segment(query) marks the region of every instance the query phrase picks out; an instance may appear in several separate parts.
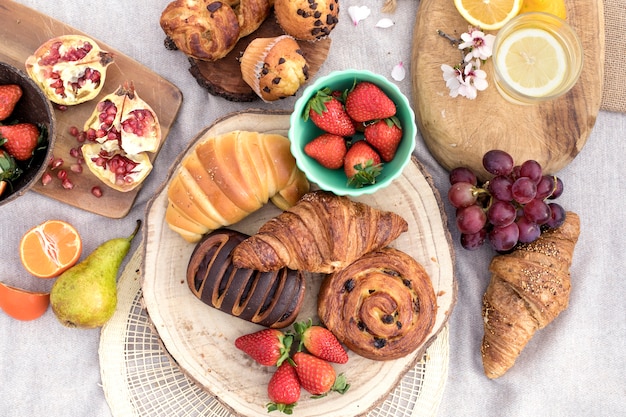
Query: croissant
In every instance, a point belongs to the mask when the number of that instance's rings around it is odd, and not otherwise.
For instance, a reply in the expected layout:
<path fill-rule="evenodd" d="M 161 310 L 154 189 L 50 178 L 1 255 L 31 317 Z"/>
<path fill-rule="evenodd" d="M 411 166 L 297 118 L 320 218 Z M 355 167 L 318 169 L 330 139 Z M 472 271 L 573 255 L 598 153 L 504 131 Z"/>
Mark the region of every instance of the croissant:
<path fill-rule="evenodd" d="M 319 273 L 330 273 L 345 267 L 366 253 L 386 246 L 408 229 L 408 224 L 401 216 L 392 212 L 379 210 L 360 202 L 355 202 L 344 196 L 338 196 L 329 192 L 318 190 L 304 195 L 297 204 L 264 224 L 257 233 L 239 244 L 233 251 L 233 262 L 236 266 L 266 271 L 287 267 L 293 269 Z"/>
<path fill-rule="evenodd" d="M 202 137 L 189 154 L 183 158 L 168 187 L 168 204 L 165 217 L 169 227 L 190 242 L 198 242 L 204 234 L 221 227 L 236 223 L 260 208 L 270 200 L 279 208 L 283 210 L 293 206 L 309 189 L 309 183 L 304 174 L 298 169 L 291 153 L 289 139 L 281 135 L 244 131 L 233 131 L 221 135 Z"/>
<path fill-rule="evenodd" d="M 409 255 L 397 249 L 387 247 L 366 254 L 345 268 L 325 277 L 318 295 L 318 315 L 323 324 L 336 335 L 338 339 L 350 349 L 361 356 L 374 360 L 390 360 L 403 357 L 415 351 L 426 340 L 435 323 L 437 309 L 436 298 L 431 280 L 423 266 Z"/>
<path fill-rule="evenodd" d="M 271 13 L 272 0 L 229 0 L 225 1 L 207 0 L 175 0 L 168 4 L 161 14 L 160 21 L 160 26 L 167 36 L 176 46 L 180 50 L 190 57 L 205 61 L 215 61 L 224 57 L 232 50 L 240 39 L 255 31 Z"/>
<path fill-rule="evenodd" d="M 568 306 L 570 289 L 570 268 L 574 249 L 580 230 L 580 219 L 574 212 L 567 212 L 565 221 L 560 227 L 545 232 L 533 243 L 520 245 L 511 253 L 495 256 L 490 265 L 491 279 L 483 299 L 482 313 L 484 321 L 484 335 L 481 348 L 482 360 L 486 376 L 492 379 L 500 377 L 512 367 L 522 350 L 537 331 L 550 323 Z"/>
<path fill-rule="evenodd" d="M 305 279 L 302 273 L 284 268 L 278 271 L 262 272 L 246 269 L 233 268 L 230 255 L 233 248 L 248 235 L 228 229 L 219 229 L 204 236 L 194 249 L 190 258 L 187 271 L 187 283 L 192 293 L 204 303 L 233 316 L 261 325 L 272 328 L 284 328 L 294 322 L 303 303 L 305 290 Z"/>

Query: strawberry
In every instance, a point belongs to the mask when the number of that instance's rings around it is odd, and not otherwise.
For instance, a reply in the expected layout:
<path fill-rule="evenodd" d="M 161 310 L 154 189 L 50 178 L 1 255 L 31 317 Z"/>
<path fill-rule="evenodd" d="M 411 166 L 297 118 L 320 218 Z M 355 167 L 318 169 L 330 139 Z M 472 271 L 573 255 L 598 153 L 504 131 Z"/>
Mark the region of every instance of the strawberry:
<path fill-rule="evenodd" d="M 347 151 L 346 140 L 341 136 L 329 133 L 324 133 L 305 145 L 304 150 L 305 153 L 326 168 L 331 169 L 337 169 L 342 167 L 344 163 L 344 158 Z"/>
<path fill-rule="evenodd" d="M 275 329 L 265 329 L 252 333 L 238 337 L 235 341 L 235 346 L 251 357 L 258 363 L 265 366 L 280 366 L 289 356 L 291 346 L 293 340 L 293 336 L 285 334 L 279 330 Z"/>
<path fill-rule="evenodd" d="M 357 141 L 349 148 L 345 158 L 344 167 L 344 171 L 348 179 L 348 185 L 354 186 L 358 188 L 370 184 L 374 184 L 377 176 L 382 172 L 382 166 L 381 159 L 377 152 L 365 141 Z"/>
<path fill-rule="evenodd" d="M 13 111 L 16 104 L 22 95 L 22 90 L 20 86 L 15 84 L 8 84 L 6 85 L 0 85 L 0 121 L 4 120 L 10 116 Z"/>
<path fill-rule="evenodd" d="M 267 404 L 268 412 L 277 410 L 286 414 L 292 414 L 295 406 L 301 395 L 301 388 L 295 368 L 289 361 L 285 361 L 280 365 L 272 376 L 267 387 L 268 396 L 271 402 Z"/>
<path fill-rule="evenodd" d="M 333 391 L 343 394 L 347 391 L 349 387 L 343 374 L 337 375 L 331 364 L 324 360 L 304 352 L 296 352 L 293 356 L 293 360 L 297 367 L 295 367 L 301 386 L 316 397 L 322 397 Z"/>
<path fill-rule="evenodd" d="M 317 92 L 306 104 L 303 117 L 305 121 L 309 118 L 319 128 L 326 132 L 341 136 L 351 136 L 356 132 L 352 121 L 345 110 L 342 102 L 335 97 L 329 88 L 323 88 Z"/>
<path fill-rule="evenodd" d="M 0 126 L 0 145 L 4 146 L 5 150 L 14 157 L 17 161 L 24 161 L 30 158 L 37 147 L 41 139 L 40 136 L 42 136 L 37 126 L 31 123 L 19 123 L 17 124 Z"/>
<path fill-rule="evenodd" d="M 374 84 L 370 82 L 360 82 L 347 94 L 345 105 L 346 111 L 351 118 L 358 122 L 362 122 L 387 118 L 394 116 L 396 112 L 396 107 L 393 101 L 386 95 L 384 91 Z"/>
<path fill-rule="evenodd" d="M 326 328 L 318 325 L 313 325 L 310 319 L 308 322 L 300 322 L 294 323 L 294 328 L 300 337 L 300 341 L 299 350 L 306 348 L 308 352 L 319 358 L 323 359 L 329 362 L 344 364 L 348 361 L 348 357 L 347 353 L 334 334 Z"/>
<path fill-rule="evenodd" d="M 378 120 L 378 121 L 366 127 L 364 133 L 365 140 L 373 146 L 378 152 L 384 162 L 388 162 L 392 160 L 401 141 L 403 132 L 399 120 L 395 116 L 390 118 Z"/>

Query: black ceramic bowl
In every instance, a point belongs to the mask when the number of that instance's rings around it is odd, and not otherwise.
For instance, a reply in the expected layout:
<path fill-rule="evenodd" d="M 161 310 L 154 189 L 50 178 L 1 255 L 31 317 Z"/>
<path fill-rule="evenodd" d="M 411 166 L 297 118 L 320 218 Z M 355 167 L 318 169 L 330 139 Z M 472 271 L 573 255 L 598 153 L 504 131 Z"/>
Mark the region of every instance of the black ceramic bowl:
<path fill-rule="evenodd" d="M 38 149 L 32 158 L 27 161 L 17 163 L 23 171 L 20 177 L 12 181 L 0 196 L 0 206 L 5 205 L 22 195 L 32 187 L 42 176 L 46 169 L 54 147 L 56 122 L 54 110 L 51 103 L 45 96 L 41 90 L 28 76 L 24 71 L 4 62 L 0 62 L 0 85 L 11 84 L 18 84 L 22 89 L 23 93 L 11 115 L 5 120 L 0 123 L 7 124 L 14 122 L 29 122 L 45 128 L 45 149 Z"/>

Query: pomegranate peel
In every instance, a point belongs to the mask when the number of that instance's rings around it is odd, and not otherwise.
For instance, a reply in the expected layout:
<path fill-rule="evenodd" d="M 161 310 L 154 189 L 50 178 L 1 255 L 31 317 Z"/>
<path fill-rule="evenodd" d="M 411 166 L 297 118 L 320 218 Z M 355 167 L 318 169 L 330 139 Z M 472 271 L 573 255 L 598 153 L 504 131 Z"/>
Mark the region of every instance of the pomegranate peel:
<path fill-rule="evenodd" d="M 123 192 L 127 192 L 133 190 L 143 182 L 152 169 L 152 165 L 148 156 L 145 152 L 140 153 L 133 155 L 127 154 L 119 150 L 109 152 L 103 149 L 101 145 L 96 143 L 88 143 L 81 146 L 85 163 L 91 172 L 100 180 L 108 186 L 116 190 Z"/>
<path fill-rule="evenodd" d="M 33 292 L 22 289 L 0 282 L 0 308 L 10 316 L 18 320 L 27 321 L 33 320 L 42 316 L 47 310 L 50 303 L 50 294 L 46 292 Z"/>
<path fill-rule="evenodd" d="M 26 72 L 39 86 L 50 101 L 60 105 L 76 105 L 93 99 L 99 94 L 105 83 L 107 68 L 114 60 L 113 54 L 103 50 L 99 46 L 93 39 L 82 35 L 64 35 L 52 38 L 45 42 L 31 55 L 27 59 L 25 63 Z"/>

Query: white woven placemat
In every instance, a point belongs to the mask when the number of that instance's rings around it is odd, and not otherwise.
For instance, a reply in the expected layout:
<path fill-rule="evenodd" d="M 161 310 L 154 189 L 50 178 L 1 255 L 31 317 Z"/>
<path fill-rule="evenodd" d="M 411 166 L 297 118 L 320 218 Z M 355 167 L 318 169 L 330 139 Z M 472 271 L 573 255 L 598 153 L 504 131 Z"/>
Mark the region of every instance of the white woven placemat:
<path fill-rule="evenodd" d="M 230 412 L 208 393 L 199 387 L 185 375 L 161 344 L 158 336 L 154 331 L 142 302 L 141 281 L 141 247 L 132 256 L 121 275 L 118 285 L 118 307 L 115 314 L 102 329 L 99 350 L 102 383 L 105 396 L 114 417 L 231 417 Z M 439 335 L 427 350 L 422 360 L 402 378 L 401 382 L 383 403 L 369 413 L 368 417 L 435 417 L 443 393 L 448 372 L 448 329 L 446 325 Z M 293 415 L 298 416 L 296 407 Z"/>

